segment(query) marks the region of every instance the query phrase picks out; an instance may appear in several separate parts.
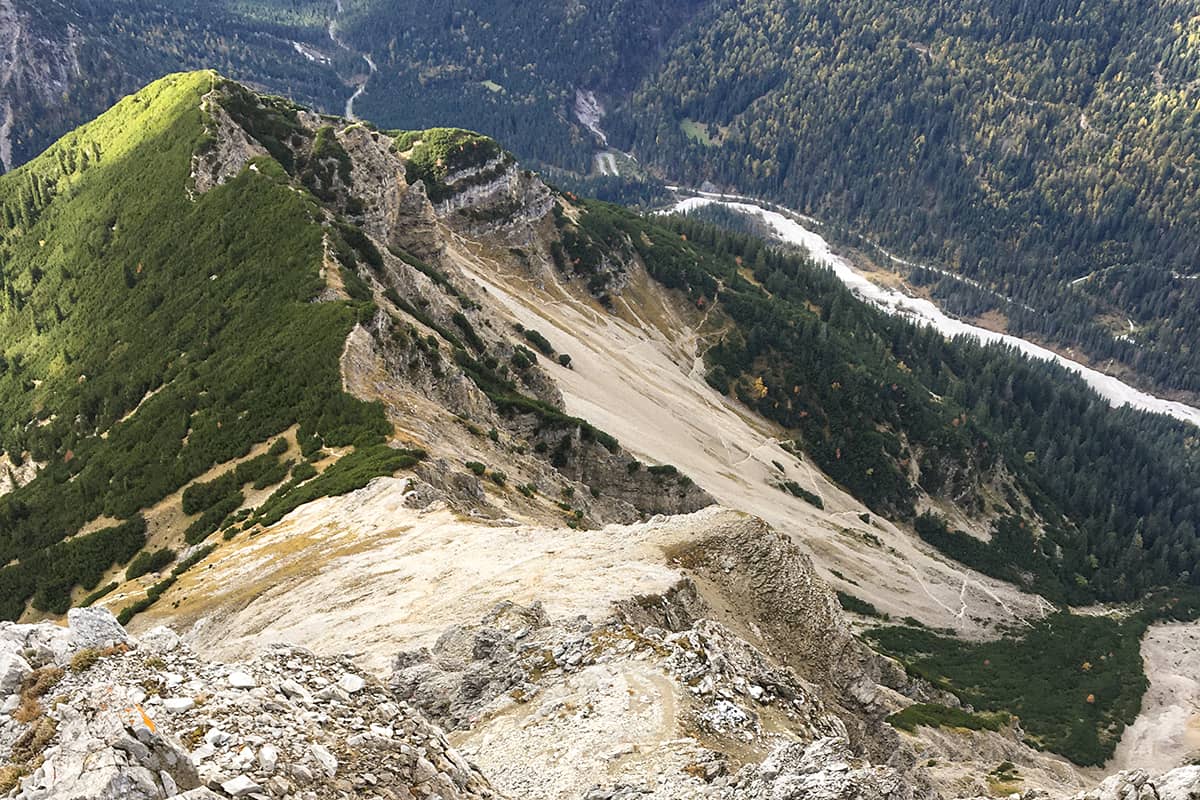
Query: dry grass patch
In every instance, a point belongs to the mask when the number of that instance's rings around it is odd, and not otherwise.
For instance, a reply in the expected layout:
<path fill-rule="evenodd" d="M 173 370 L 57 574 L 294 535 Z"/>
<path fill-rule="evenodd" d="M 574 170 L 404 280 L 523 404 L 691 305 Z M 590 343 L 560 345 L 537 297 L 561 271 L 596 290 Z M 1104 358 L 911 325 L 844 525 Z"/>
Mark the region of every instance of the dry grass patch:
<path fill-rule="evenodd" d="M 11 764 L 0 767 L 0 794 L 6 794 L 14 788 L 19 780 L 24 776 L 25 772 L 21 767 Z"/>
<path fill-rule="evenodd" d="M 19 695 L 22 702 L 12 714 L 13 719 L 22 723 L 32 723 L 45 713 L 41 705 L 41 698 L 63 678 L 64 670 L 55 666 L 44 666 L 34 671 L 24 679 Z"/>

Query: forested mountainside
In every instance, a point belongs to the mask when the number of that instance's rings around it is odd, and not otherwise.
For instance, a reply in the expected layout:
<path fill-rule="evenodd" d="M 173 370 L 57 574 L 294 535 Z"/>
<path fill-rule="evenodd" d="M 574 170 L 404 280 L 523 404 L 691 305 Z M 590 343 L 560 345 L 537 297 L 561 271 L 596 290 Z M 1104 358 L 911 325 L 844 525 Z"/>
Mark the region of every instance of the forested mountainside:
<path fill-rule="evenodd" d="M 962 338 L 949 343 L 935 329 L 916 326 L 858 301 L 835 276 L 800 255 L 777 251 L 750 234 L 731 233 L 692 219 L 642 217 L 594 202 L 575 225 L 564 218 L 563 262 L 584 275 L 598 268 L 612 251 L 636 253 L 660 282 L 686 290 L 695 303 L 720 309 L 736 324 L 707 350 L 708 381 L 796 434 L 795 445 L 872 508 L 893 516 L 912 517 L 915 499 L 923 495 L 946 498 L 974 515 L 994 520 L 991 543 L 947 530 L 944 521 L 927 513 L 917 520 L 917 533 L 952 556 L 988 574 L 1028 585 L 1057 600 L 1136 599 L 1152 587 L 1198 579 L 1200 511 L 1200 441 L 1193 426 L 1163 417 L 1109 407 L 1080 380 L 1056 367 Z M 592 279 L 601 293 L 606 275 L 600 271 Z"/>
<path fill-rule="evenodd" d="M 3 297 L 0 301 L 0 406 L 5 423 L 0 447 L 15 464 L 30 461 L 41 467 L 33 481 L 0 499 L 0 551 L 5 562 L 20 560 L 0 570 L 3 617 L 17 618 L 31 597 L 36 608 L 62 613 L 75 586 L 93 590 L 106 570 L 137 555 L 146 540 L 140 513 L 217 464 L 245 455 L 251 447 L 299 423 L 314 444 L 304 446 L 310 457 L 322 446 L 350 446 L 390 461 L 392 452 L 370 451 L 389 433 L 382 410 L 343 393 L 336 360 L 357 313 L 352 302 L 310 303 L 325 285 L 318 273 L 326 233 L 314 203 L 293 191 L 274 162 L 199 197 L 188 197 L 194 153 L 212 138 L 205 125 L 216 125 L 200 101 L 216 84 L 212 73 L 196 73 L 159 81 L 63 139 L 34 161 L 0 180 Z M 225 509 L 196 519 L 189 544 L 208 536 L 242 501 L 239 489 L 271 473 L 279 485 L 292 465 L 279 471 L 277 452 L 187 512 Z M 90 523 L 101 530 L 63 541 Z"/>
<path fill-rule="evenodd" d="M 636 0 L 601 3 L 534 4 L 512 0 L 488 3 L 447 3 L 434 6 L 412 0 L 376 0 L 351 4 L 345 25 L 346 40 L 359 50 L 375 54 L 380 73 L 358 106 L 363 116 L 387 127 L 426 127 L 420 120 L 439 119 L 439 124 L 467 127 L 494 135 L 522 157 L 588 174 L 597 143 L 595 135 L 579 123 L 576 111 L 577 91 L 623 96 L 634 90 L 642 77 L 656 68 L 658 57 L 674 34 L 705 4 L 705 0 L 664 3 Z M 425 99 L 422 103 L 410 102 L 416 95 Z"/>
<path fill-rule="evenodd" d="M 341 363 L 351 330 L 364 331 L 411 380 L 428 380 L 455 397 L 463 426 L 483 437 L 467 413 L 487 409 L 496 443 L 502 418 L 512 418 L 533 468 L 593 485 L 595 516 L 567 498 L 545 502 L 576 525 L 608 517 L 699 507 L 705 495 L 677 472 L 642 471 L 611 436 L 561 412 L 528 344 L 548 352 L 535 334 L 476 332 L 478 306 L 404 245 L 433 225 L 431 204 L 462 204 L 476 225 L 498 214 L 539 216 L 549 194 L 542 186 L 493 210 L 476 195 L 532 182 L 492 140 L 455 129 L 385 135 L 258 94 L 207 71 L 169 76 L 132 95 L 16 171 L 0 177 L 0 408 L 6 424 L 0 434 L 3 470 L 33 467 L 0 501 L 0 617 L 16 619 L 29 610 L 61 614 L 129 561 L 127 577 L 159 571 L 177 560 L 165 542 L 190 548 L 176 570 L 194 565 L 198 546 L 214 534 L 270 527 L 304 502 L 361 488 L 372 478 L 415 466 L 427 454 L 388 421 L 383 403 L 350 396 L 344 389 Z M 626 500 L 598 501 L 607 470 L 619 476 Z M 408 213 L 397 205 L 398 174 L 407 171 L 415 184 Z M 175 572 L 145 598 L 150 604 L 176 577 Z M 504 487 L 505 473 L 492 469 L 487 477 Z M 358 144 L 354 162 L 342 142 Z"/>
<path fill-rule="evenodd" d="M 994 308 L 1006 315 L 1011 330 L 1080 346 L 1093 357 L 1130 363 L 1163 386 L 1195 390 L 1200 384 L 1195 263 L 1200 240 L 1197 194 L 1196 16 L 1190 3 L 988 1 L 948 6 L 891 2 L 795 3 L 767 0 L 716 7 L 663 60 L 664 67 L 637 90 L 607 127 L 614 142 L 665 165 L 674 174 L 758 192 L 877 238 L 884 246 L 980 280 L 1011 303 L 949 281 L 939 288 L 952 309 L 975 314 Z"/>
<path fill-rule="evenodd" d="M 357 113 L 387 127 L 467 126 L 498 137 L 527 162 L 566 169 L 556 180 L 570 186 L 591 170 L 597 148 L 625 151 L 660 177 L 757 194 L 828 221 L 848 243 L 873 244 L 983 285 L 899 264 L 956 314 L 983 315 L 1014 333 L 1077 349 L 1088 358 L 1171 391 L 1200 392 L 1200 328 L 1190 312 L 1200 299 L 1194 266 L 1200 239 L 1196 158 L 1196 18 L 1188 3 L 977 0 L 951 8 L 878 0 L 845 3 L 693 0 L 664 6 L 635 0 L 601 5 L 534 6 L 522 3 L 415 3 L 408 0 L 318 0 L 164 4 L 150 0 L 41 4 L 9 0 L 45 45 L 39 52 L 60 54 L 61 76 L 20 69 L 8 83 L 14 165 L 119 96 L 167 69 L 212 66 L 261 87 L 337 112 L 358 86 Z M 655 195 L 643 185 L 594 175 L 593 189 L 611 197 L 645 202 Z"/>
<path fill-rule="evenodd" d="M 619 453 L 618 442 L 554 409 L 537 377 L 535 349 L 555 358 L 553 347 L 534 331 L 492 346 L 471 322 L 472 302 L 436 271 L 378 232 L 382 195 L 357 185 L 344 120 L 334 127 L 284 100 L 261 98 L 208 72 L 160 80 L 60 141 L 32 163 L 0 179 L 3 271 L 1 404 L 6 425 L 0 437 L 8 464 L 34 466 L 36 478 L 0 499 L 5 616 L 19 616 L 30 598 L 38 609 L 61 611 L 111 567 L 138 554 L 146 537 L 141 515 L 181 489 L 188 545 L 202 541 L 220 527 L 269 525 L 297 504 L 419 461 L 420 450 L 383 448 L 392 431 L 381 408 L 346 395 L 338 371 L 338 356 L 354 322 L 410 317 L 435 333 L 411 358 L 440 360 L 432 349 L 449 348 L 462 377 L 502 410 L 542 418 L 538 431 L 576 427 L 603 452 Z M 1160 417 L 1113 409 L 1063 371 L 998 349 L 954 341 L 864 306 L 830 275 L 801 256 L 776 252 L 754 238 L 686 220 L 655 220 L 607 205 L 554 200 L 553 261 L 606 303 L 622 284 L 621 265 L 642 261 L 656 279 L 730 321 L 707 351 L 708 381 L 794 433 L 795 445 L 874 511 L 911 520 L 923 497 L 935 498 L 996 529 L 990 545 L 950 531 L 928 514 L 917 528 L 936 545 L 976 567 L 1063 600 L 1132 599 L 1154 586 L 1199 580 L 1197 441 L 1194 428 Z M 403 156 L 404 168 L 432 202 L 470 227 L 529 214 L 548 201 L 535 195 L 478 208 L 471 198 L 518 168 L 493 140 L 454 130 L 381 135 L 360 124 L 348 128 Z M 426 295 L 403 296 L 395 273 L 430 275 L 460 308 L 439 322 Z M 201 486 L 194 479 L 273 441 L 270 451 Z M 250 485 L 280 487 L 267 503 L 241 511 Z M 342 457 L 313 483 L 313 464 L 329 448 Z M 299 464 L 277 438 L 298 424 Z M 561 469 L 570 449 L 539 449 Z"/>
<path fill-rule="evenodd" d="M 861 502 L 851 514 L 871 530 L 875 518 L 899 522 L 955 560 L 1063 604 L 1149 599 L 1124 621 L 1056 615 L 1003 645 L 1005 671 L 981 676 L 958 642 L 907 622 L 877 632 L 877 645 L 904 660 L 911 673 L 984 709 L 1020 712 L 1036 741 L 1081 763 L 1103 763 L 1137 710 L 1145 685 L 1134 644 L 1153 620 L 1196 616 L 1199 443 L 1194 426 L 1108 405 L 1065 370 L 1006 350 L 951 340 L 858 302 L 835 277 L 806 257 L 694 218 L 649 216 L 549 189 L 493 139 L 463 130 L 382 131 L 369 124 L 314 113 L 283 98 L 261 95 L 209 71 L 168 76 L 126 99 L 0 180 L 0 451 L 0 465 L 14 486 L 0 497 L 0 618 L 33 618 L 116 597 L 123 622 L 148 611 L 197 565 L 286 529 L 288 513 L 397 474 L 508 526 L 508 509 L 561 530 L 591 530 L 704 508 L 714 499 L 674 465 L 641 463 L 610 434 L 569 413 L 549 369 L 574 374 L 571 356 L 538 330 L 504 321 L 488 279 L 515 268 L 517 285 L 568 283 L 598 319 L 653 316 L 638 279 L 695 316 L 696 383 L 731 397 L 788 443 L 778 457 L 817 468 Z M 1063 720 L 1062 704 L 1024 705 L 1007 682 L 1030 658 L 1046 676 L 1037 696 L 1060 697 L 1060 683 L 1102 694 L 1083 716 Z M 768 486 L 771 497 L 820 510 L 824 501 L 779 460 Z M 1001 663 L 1001 654 L 982 645 L 968 653 Z M 488 491 L 504 497 L 504 510 L 487 505 Z M 888 547 L 872 532 L 862 547 Z"/>

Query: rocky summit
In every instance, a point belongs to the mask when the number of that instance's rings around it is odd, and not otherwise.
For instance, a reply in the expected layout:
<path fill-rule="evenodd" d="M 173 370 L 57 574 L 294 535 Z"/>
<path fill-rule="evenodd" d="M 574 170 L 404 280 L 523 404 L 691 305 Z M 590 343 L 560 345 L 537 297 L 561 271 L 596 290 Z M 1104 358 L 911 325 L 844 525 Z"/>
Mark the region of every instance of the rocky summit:
<path fill-rule="evenodd" d="M 73 615 L 71 627 L 10 625 L 3 630 L 6 658 L 30 658 L 8 703 L 21 711 L 5 722 L 0 748 L 28 774 L 20 778 L 11 771 L 4 779 L 12 796 L 28 800 L 73 799 L 150 800 L 154 798 L 270 797 L 277 798 L 479 798 L 496 796 L 485 777 L 448 743 L 443 732 L 374 678 L 362 676 L 348 658 L 320 658 L 302 648 L 276 646 L 246 664 L 227 665 L 201 660 L 167 628 L 155 629 L 137 640 L 127 637 L 110 613 L 98 609 Z M 116 634 L 101 643 L 94 634 L 99 629 Z"/>
<path fill-rule="evenodd" d="M 497 791 L 466 749 L 453 746 L 454 730 L 465 726 L 501 692 L 515 697 L 535 715 L 556 714 L 563 720 L 557 734 L 566 737 L 599 710 L 552 699 L 556 682 L 631 659 L 676 670 L 697 696 L 716 698 L 701 721 L 715 733 L 734 732 L 748 743 L 762 734 L 763 714 L 743 709 L 773 707 L 788 716 L 808 719 L 810 740 L 775 745 L 762 760 L 731 771 L 721 755 L 692 746 L 685 763 L 645 781 L 589 786 L 576 795 L 588 799 L 689 797 L 728 800 L 870 800 L 924 796 L 904 769 L 872 763 L 853 752 L 844 727 L 790 676 L 767 673 L 721 626 L 705 622 L 680 635 L 659 628 L 593 627 L 577 621 L 564 627 L 550 625 L 541 609 L 503 605 L 474 628 L 449 630 L 433 650 L 398 655 L 394 676 L 386 683 L 360 670 L 349 657 L 321 657 L 302 647 L 275 645 L 246 663 L 224 664 L 201 658 L 169 628 L 159 626 L 135 640 L 104 610 L 80 610 L 67 626 L 6 624 L 0 631 L 6 713 L 0 732 L 0 750 L 12 765 L 2 775 L 7 796 L 21 800 L 160 800 L 377 798 L 391 800 L 513 797 Z M 1191 800 L 1200 788 L 1200 767 L 1183 767 L 1152 780 L 1142 770 L 1117 774 L 1072 800 Z M 520 752 L 511 752 L 505 769 L 521 769 Z M 1025 792 L 1026 800 L 1049 799 L 1048 792 Z"/>

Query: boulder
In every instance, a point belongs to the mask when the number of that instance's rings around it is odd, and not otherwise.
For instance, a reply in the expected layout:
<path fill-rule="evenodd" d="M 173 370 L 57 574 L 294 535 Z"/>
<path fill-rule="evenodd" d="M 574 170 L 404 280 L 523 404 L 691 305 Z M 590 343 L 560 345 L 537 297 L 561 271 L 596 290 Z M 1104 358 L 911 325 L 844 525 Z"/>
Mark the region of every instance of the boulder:
<path fill-rule="evenodd" d="M 310 753 L 326 777 L 332 778 L 336 775 L 338 767 L 338 760 L 324 747 L 315 743 L 310 745 L 309 749 Z"/>
<path fill-rule="evenodd" d="M 245 775 L 241 775 L 221 783 L 222 790 L 231 797 L 236 798 L 263 791 L 263 787 L 258 784 L 252 779 Z"/>
<path fill-rule="evenodd" d="M 50 623 L 32 624 L 17 624 L 9 622 L 0 622 L 0 652 L 7 652 L 22 655 L 37 664 L 52 663 L 64 664 L 71 648 L 71 632 L 65 627 Z"/>
<path fill-rule="evenodd" d="M 0 653 L 0 696 L 13 694 L 19 691 L 24 680 L 33 671 L 27 661 L 19 655 L 10 652 Z"/>
<path fill-rule="evenodd" d="M 277 769 L 278 761 L 278 750 L 274 745 L 268 744 L 264 744 L 260 749 L 257 755 L 257 759 L 260 767 L 263 771 L 269 775 L 273 775 Z"/>
<path fill-rule="evenodd" d="M 57 746 L 46 749 L 44 762 L 25 780 L 15 797 L 21 800 L 158 800 L 167 796 L 167 786 L 173 791 L 193 789 L 199 785 L 199 777 L 190 759 L 179 743 L 154 731 L 151 723 L 146 724 L 147 736 L 127 728 L 128 714 L 103 713 L 99 714 L 60 713 L 62 718 L 57 731 Z M 98 688 L 95 693 L 96 698 L 112 696 L 107 688 Z M 138 710 L 136 716 L 145 718 L 144 712 Z"/>
<path fill-rule="evenodd" d="M 142 635 L 139 640 L 139 647 L 149 652 L 161 655 L 174 651 L 180 645 L 180 637 L 170 629 L 164 626 L 159 626 Z"/>
<path fill-rule="evenodd" d="M 232 688 L 244 689 L 249 689 L 257 686 L 257 682 L 253 676 L 242 670 L 235 670 L 229 674 L 228 680 L 229 684 Z"/>
<path fill-rule="evenodd" d="M 163 707 L 169 712 L 174 713 L 182 713 L 191 709 L 195 706 L 195 702 L 192 698 L 186 697 L 167 698 L 163 703 Z"/>
<path fill-rule="evenodd" d="M 876 800 L 908 798 L 913 797 L 913 787 L 904 783 L 902 775 L 889 767 L 866 765 L 854 757 L 846 739 L 827 737 L 807 744 L 799 742 L 780 745 L 760 764 L 747 765 L 738 773 L 733 794 L 734 800 Z"/>
<path fill-rule="evenodd" d="M 1163 775 L 1155 781 L 1155 787 L 1159 800 L 1192 800 L 1200 796 L 1200 766 L 1193 765 L 1178 768 Z"/>
<path fill-rule="evenodd" d="M 352 673 L 346 673 L 338 682 L 337 686 L 350 695 L 362 690 L 365 685 L 364 679 L 359 676 Z"/>
<path fill-rule="evenodd" d="M 106 609 L 97 607 L 69 609 L 68 622 L 72 644 L 78 649 L 92 648 L 101 649 L 123 645 L 134 645 L 134 640 L 128 635 L 112 613 Z"/>

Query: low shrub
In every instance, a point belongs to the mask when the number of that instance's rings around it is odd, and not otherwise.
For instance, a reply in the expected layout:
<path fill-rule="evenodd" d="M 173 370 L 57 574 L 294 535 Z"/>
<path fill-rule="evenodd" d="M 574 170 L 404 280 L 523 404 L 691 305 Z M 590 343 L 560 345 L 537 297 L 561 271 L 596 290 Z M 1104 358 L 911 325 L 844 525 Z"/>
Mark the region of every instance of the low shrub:
<path fill-rule="evenodd" d="M 962 728 L 977 731 L 981 730 L 998 731 L 1010 722 L 1011 718 L 1008 714 L 1002 713 L 978 714 L 938 704 L 929 704 L 920 703 L 909 706 L 898 713 L 888 716 L 886 721 L 896 728 L 914 733 L 918 726 Z"/>
<path fill-rule="evenodd" d="M 790 493 L 794 496 L 803 500 L 820 509 L 824 508 L 823 500 L 817 495 L 807 490 L 794 481 L 788 480 L 779 484 L 779 488 Z"/>
<path fill-rule="evenodd" d="M 890 619 L 889 615 L 880 611 L 871 603 L 839 590 L 836 593 L 839 603 L 845 611 L 862 615 L 886 620 Z"/>
<path fill-rule="evenodd" d="M 547 339 L 539 332 L 535 330 L 526 328 L 523 332 L 525 339 L 535 346 L 534 347 L 544 355 L 549 357 L 554 355 L 555 351 L 553 347 Z"/>
<path fill-rule="evenodd" d="M 163 548 L 152 552 L 143 551 L 137 555 L 127 568 L 125 574 L 126 580 L 131 580 L 151 572 L 157 572 L 172 562 L 176 556 L 175 551 L 169 548 Z"/>

